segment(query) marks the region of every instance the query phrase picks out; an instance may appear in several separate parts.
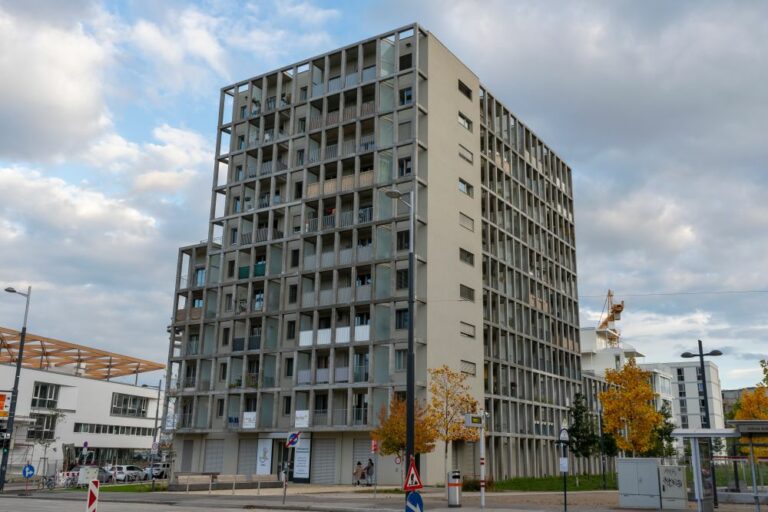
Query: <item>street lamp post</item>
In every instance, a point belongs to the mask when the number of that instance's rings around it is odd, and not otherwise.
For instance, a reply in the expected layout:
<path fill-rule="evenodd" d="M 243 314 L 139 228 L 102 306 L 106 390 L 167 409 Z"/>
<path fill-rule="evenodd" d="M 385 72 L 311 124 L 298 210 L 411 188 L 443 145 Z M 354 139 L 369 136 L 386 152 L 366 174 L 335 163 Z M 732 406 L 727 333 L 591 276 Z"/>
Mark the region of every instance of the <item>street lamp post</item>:
<path fill-rule="evenodd" d="M 407 356 L 406 397 L 406 448 L 405 467 L 409 466 L 411 460 L 414 456 L 415 416 L 415 365 L 414 342 L 414 292 L 415 256 L 415 194 L 413 189 L 408 192 L 408 202 L 403 199 L 404 193 L 393 188 L 386 191 L 387 197 L 398 199 L 408 206 L 409 210 L 408 296 L 408 333 Z"/>
<path fill-rule="evenodd" d="M 9 441 L 9 445 L 3 449 L 2 458 L 0 465 L 0 494 L 4 491 L 10 448 L 10 441 L 13 437 L 14 424 L 22 363 L 27 326 L 28 315 L 31 295 L 31 287 L 29 285 L 26 293 L 18 291 L 12 287 L 5 288 L 6 292 L 20 295 L 26 298 L 26 303 L 22 329 L 20 335 L 19 346 L 17 352 L 15 375 L 11 398 L 7 423 L 7 433 Z"/>
<path fill-rule="evenodd" d="M 708 396 L 706 376 L 704 360 L 704 356 L 722 356 L 721 350 L 713 350 L 704 354 L 702 340 L 698 340 L 698 353 L 685 352 L 680 356 L 686 358 L 691 358 L 698 357 L 700 364 L 702 387 L 702 391 L 704 403 L 704 417 L 702 423 L 702 428 L 711 428 L 710 412 L 708 400 Z M 710 473 L 712 481 L 713 497 L 713 505 L 718 508 L 718 500 L 715 473 L 715 467 L 713 459 L 712 446 L 712 439 L 708 437 L 708 441 L 710 460 Z"/>

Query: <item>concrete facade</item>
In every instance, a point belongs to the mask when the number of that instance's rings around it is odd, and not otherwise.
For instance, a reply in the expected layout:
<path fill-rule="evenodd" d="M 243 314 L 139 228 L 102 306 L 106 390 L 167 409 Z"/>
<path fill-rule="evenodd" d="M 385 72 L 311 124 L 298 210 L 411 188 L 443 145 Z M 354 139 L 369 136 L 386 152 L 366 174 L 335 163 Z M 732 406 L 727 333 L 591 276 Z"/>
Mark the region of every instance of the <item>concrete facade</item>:
<path fill-rule="evenodd" d="M 120 463 L 133 462 L 136 455 L 148 452 L 152 446 L 157 404 L 157 390 L 118 382 L 92 379 L 61 372 L 23 368 L 21 373 L 12 448 L 10 454 L 11 474 L 18 474 L 25 463 L 32 463 L 40 473 L 47 464 L 48 472 L 61 469 L 63 464 L 75 464 L 86 441 L 94 463 Z M 15 365 L 1 364 L 0 369 L 0 389 L 11 389 L 14 381 Z"/>
<path fill-rule="evenodd" d="M 473 395 L 489 414 L 488 461 L 493 478 L 557 473 L 556 434 L 574 393 L 581 388 L 571 169 L 483 86 L 477 76 L 424 28 L 414 24 L 222 88 L 208 238 L 179 251 L 169 358 L 169 416 L 175 432 L 176 471 L 276 472 L 281 460 L 295 456 L 281 447 L 289 431 L 302 430 L 310 457 L 294 461 L 294 477 L 318 483 L 349 483 L 355 463 L 369 458 L 370 432 L 394 395 L 406 392 L 404 359 L 409 321 L 415 326 L 417 400 L 427 400 L 427 369 L 445 364 L 468 375 Z M 414 319 L 407 318 L 408 207 L 384 194 L 389 188 L 415 192 L 416 305 Z M 477 472 L 477 449 L 470 444 L 454 443 L 449 463 L 470 475 Z M 443 482 L 442 444 L 421 459 L 421 474 L 426 483 Z M 401 475 L 392 457 L 379 457 L 377 475 L 381 483 L 399 483 Z"/>

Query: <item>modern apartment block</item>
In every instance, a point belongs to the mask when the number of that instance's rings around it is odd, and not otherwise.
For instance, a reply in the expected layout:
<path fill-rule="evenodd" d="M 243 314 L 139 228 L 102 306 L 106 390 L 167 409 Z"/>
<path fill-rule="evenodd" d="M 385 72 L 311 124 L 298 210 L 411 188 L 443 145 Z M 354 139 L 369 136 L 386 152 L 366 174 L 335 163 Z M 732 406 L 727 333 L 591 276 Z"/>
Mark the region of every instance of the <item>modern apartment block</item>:
<path fill-rule="evenodd" d="M 489 414 L 488 463 L 493 477 L 552 474 L 557 471 L 556 437 L 572 396 L 581 387 L 571 169 L 483 85 L 478 77 L 423 27 L 413 24 L 222 88 L 208 237 L 179 251 L 169 363 L 177 470 L 276 474 L 280 462 L 293 456 L 293 480 L 323 483 L 350 483 L 354 464 L 370 459 L 370 432 L 394 395 L 404 395 L 408 322 L 414 322 L 416 349 L 416 396 L 427 399 L 427 369 L 445 364 L 468 375 L 474 395 Z M 407 305 L 410 207 L 385 193 L 393 187 L 404 193 L 415 190 L 415 315 L 409 319 Z M 421 475 L 429 484 L 445 480 L 441 444 L 434 453 L 421 457 Z M 471 474 L 477 466 L 477 449 L 456 442 L 449 463 Z M 401 475 L 393 457 L 378 457 L 378 482 L 399 484 Z M 302 442 L 293 454 L 283 447 L 288 431 L 302 430 Z"/>

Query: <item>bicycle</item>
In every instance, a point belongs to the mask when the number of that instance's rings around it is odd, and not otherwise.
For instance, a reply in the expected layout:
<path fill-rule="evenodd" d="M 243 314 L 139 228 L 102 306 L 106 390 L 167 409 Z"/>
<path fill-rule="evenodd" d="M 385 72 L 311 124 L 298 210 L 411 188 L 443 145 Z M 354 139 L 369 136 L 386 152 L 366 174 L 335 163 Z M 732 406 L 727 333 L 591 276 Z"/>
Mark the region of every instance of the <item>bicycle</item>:
<path fill-rule="evenodd" d="M 63 487 L 68 488 L 74 488 L 78 486 L 78 477 L 76 476 L 69 476 L 64 480 Z"/>
<path fill-rule="evenodd" d="M 55 477 L 50 476 L 46 477 L 47 476 L 41 476 L 38 480 L 37 489 L 44 489 L 53 490 L 56 486 L 56 482 Z"/>

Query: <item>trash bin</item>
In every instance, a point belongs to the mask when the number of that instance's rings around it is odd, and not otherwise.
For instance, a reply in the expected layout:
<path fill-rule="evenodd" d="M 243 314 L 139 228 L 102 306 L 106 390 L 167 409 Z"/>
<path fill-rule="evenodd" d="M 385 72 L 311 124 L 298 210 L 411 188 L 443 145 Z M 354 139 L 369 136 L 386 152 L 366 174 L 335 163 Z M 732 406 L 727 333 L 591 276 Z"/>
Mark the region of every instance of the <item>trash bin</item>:
<path fill-rule="evenodd" d="M 448 507 L 461 507 L 461 500 L 462 484 L 460 470 L 452 470 L 447 473 L 448 501 Z"/>

